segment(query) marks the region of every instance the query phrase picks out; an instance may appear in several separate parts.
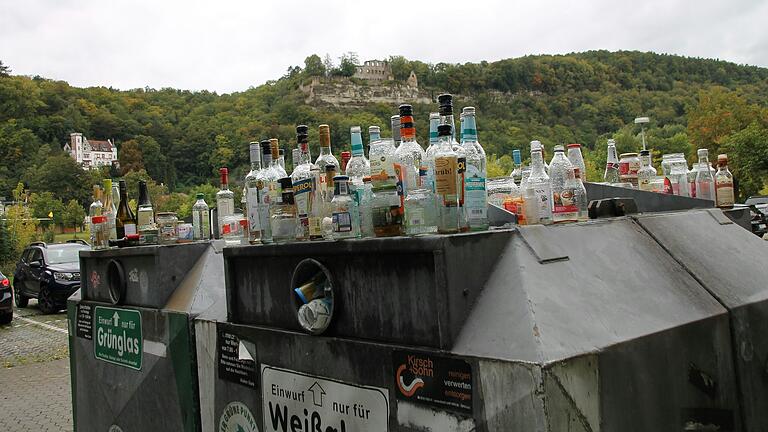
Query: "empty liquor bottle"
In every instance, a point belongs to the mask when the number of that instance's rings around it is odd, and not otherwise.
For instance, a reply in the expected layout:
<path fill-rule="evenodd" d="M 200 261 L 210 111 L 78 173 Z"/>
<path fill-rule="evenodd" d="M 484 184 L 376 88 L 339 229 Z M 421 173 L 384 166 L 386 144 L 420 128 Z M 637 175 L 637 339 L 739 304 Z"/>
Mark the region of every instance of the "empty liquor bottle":
<path fill-rule="evenodd" d="M 225 167 L 221 167 L 219 171 L 221 180 L 221 189 L 216 193 L 217 215 L 217 219 L 218 231 L 221 235 L 225 219 L 230 216 L 234 215 L 234 193 L 229 189 L 228 174 L 228 169 Z"/>
<path fill-rule="evenodd" d="M 441 124 L 438 128 L 439 146 L 435 154 L 435 166 L 434 171 L 436 208 L 437 206 L 437 225 L 439 233 L 455 233 L 459 231 L 459 211 L 460 186 L 458 174 L 458 156 L 453 148 L 451 140 L 451 124 Z"/>
<path fill-rule="evenodd" d="M 317 170 L 317 166 L 311 162 L 310 158 L 308 140 L 308 127 L 304 125 L 300 125 L 296 127 L 297 139 L 300 150 L 300 154 L 297 165 L 294 169 L 291 175 L 294 199 L 296 204 L 297 218 L 297 222 L 296 239 L 301 241 L 310 239 L 310 233 L 309 229 L 312 206 L 313 191 Z"/>
<path fill-rule="evenodd" d="M 429 122 L 429 143 L 427 148 L 425 151 L 425 164 L 427 168 L 427 172 L 426 183 L 423 185 L 434 192 L 434 180 L 433 176 L 434 172 L 434 154 L 438 147 L 438 131 L 437 129 L 440 123 L 440 114 L 435 112 L 436 113 L 430 113 Z"/>
<path fill-rule="evenodd" d="M 101 190 L 99 185 L 93 185 L 93 201 L 89 207 L 89 217 L 97 216 L 101 216 L 103 213 L 103 205 L 101 201 Z"/>
<path fill-rule="evenodd" d="M 401 140 L 401 120 L 399 115 L 392 115 L 391 118 L 391 122 L 392 138 L 394 142 L 395 148 L 399 147 Z"/>
<path fill-rule="evenodd" d="M 249 147 L 251 169 L 245 177 L 246 202 L 245 215 L 248 221 L 249 243 L 254 244 L 259 244 L 266 235 L 265 228 L 266 221 L 262 221 L 262 207 L 265 201 L 263 195 L 266 191 L 261 160 L 261 145 L 257 142 L 250 142 Z"/>
<path fill-rule="evenodd" d="M 392 139 L 385 138 L 376 140 L 371 142 L 369 154 L 372 183 L 375 191 L 378 186 L 391 185 L 396 187 L 397 179 L 394 164 L 396 162 L 395 155 L 396 148 Z"/>
<path fill-rule="evenodd" d="M 464 150 L 464 156 L 466 160 L 466 172 L 464 178 L 464 210 L 469 228 L 473 231 L 487 230 L 489 225 L 487 214 L 487 201 L 486 182 L 487 172 L 485 151 L 478 140 L 475 111 L 475 107 L 465 107 L 462 112 L 463 118 L 462 146 Z"/>
<path fill-rule="evenodd" d="M 735 200 L 733 177 L 728 168 L 728 159 L 726 154 L 719 154 L 717 160 L 718 169 L 715 178 L 716 202 L 716 206 L 720 208 L 731 208 L 734 206 Z"/>
<path fill-rule="evenodd" d="M 319 135 L 320 153 L 315 163 L 319 167 L 324 167 L 328 164 L 333 164 L 336 168 L 337 173 L 340 169 L 340 165 L 337 159 L 332 153 L 330 137 L 330 127 L 326 124 L 321 124 L 319 127 Z"/>
<path fill-rule="evenodd" d="M 333 179 L 334 195 L 331 203 L 332 237 L 334 239 L 355 238 L 360 237 L 360 228 L 359 213 L 356 202 L 350 195 L 348 176 L 335 176 Z"/>
<path fill-rule="evenodd" d="M 464 137 L 465 117 L 465 113 L 462 109 L 462 111 L 460 115 L 459 138 L 459 140 L 458 138 L 459 143 L 463 145 L 464 141 Z"/>
<path fill-rule="evenodd" d="M 451 144 L 454 150 L 460 155 L 463 153 L 463 149 L 456 140 L 455 122 L 453 113 L 452 96 L 451 94 L 440 94 L 438 98 L 439 107 L 440 125 L 449 125 L 451 128 Z"/>
<path fill-rule="evenodd" d="M 361 132 L 361 128 L 357 126 L 350 127 L 351 143 L 352 150 L 351 154 L 351 158 L 347 164 L 345 172 L 354 186 L 363 186 L 363 178 L 371 176 L 371 165 L 364 153 Z"/>
<path fill-rule="evenodd" d="M 571 164 L 575 167 L 579 169 L 578 174 L 581 176 L 586 176 L 586 168 L 581 149 L 581 145 L 577 143 L 572 143 L 567 145 L 567 157 Z M 581 178 L 583 182 L 586 181 L 586 178 Z"/>
<path fill-rule="evenodd" d="M 270 205 L 281 197 L 280 179 L 288 176 L 288 175 L 284 168 L 280 165 L 279 156 L 280 149 L 278 139 L 274 138 L 269 139 L 272 160 L 271 165 L 271 176 L 267 185 L 269 197 L 269 205 Z M 268 207 L 264 215 L 268 218 L 269 214 Z"/>
<path fill-rule="evenodd" d="M 615 140 L 609 138 L 607 145 L 607 157 L 606 166 L 604 174 L 604 181 L 607 183 L 620 183 L 619 172 L 619 162 L 615 145 Z"/>
<path fill-rule="evenodd" d="M 369 136 L 369 146 L 376 141 L 380 140 L 381 139 L 380 132 L 380 127 L 378 126 L 369 126 L 368 130 Z"/>
<path fill-rule="evenodd" d="M 113 199 L 113 192 L 112 194 L 113 185 L 111 179 L 103 179 L 103 190 L 102 194 L 103 198 L 103 215 L 106 216 L 106 230 L 108 233 L 108 238 L 111 240 L 117 240 L 116 227 L 117 204 Z"/>
<path fill-rule="evenodd" d="M 206 240 L 210 239 L 210 214 L 209 207 L 205 201 L 203 192 L 196 194 L 196 201 L 192 208 L 193 236 L 193 240 Z"/>
<path fill-rule="evenodd" d="M 564 150 L 562 145 L 557 145 L 554 149 L 554 155 L 551 163 L 549 172 L 552 195 L 552 219 L 554 223 L 577 221 L 578 211 L 574 201 L 575 187 L 575 182 L 571 181 L 569 184 L 569 179 L 574 176 L 573 166 L 564 154 Z"/>
<path fill-rule="evenodd" d="M 299 165 L 299 162 L 301 154 L 301 150 L 297 148 L 293 149 L 292 150 L 292 160 L 291 158 L 292 163 L 292 167 L 291 172 Z"/>
<path fill-rule="evenodd" d="M 527 181 L 527 187 L 533 194 L 525 196 L 526 201 L 530 201 L 532 213 L 526 215 L 528 224 L 552 224 L 552 192 L 549 175 L 545 171 L 544 161 L 542 153 L 542 144 L 538 141 L 531 141 L 531 173 Z"/>
<path fill-rule="evenodd" d="M 284 172 L 288 172 L 286 170 L 285 157 L 285 153 L 284 149 L 280 148 L 279 147 L 278 154 L 278 163 Z"/>
<path fill-rule="evenodd" d="M 120 199 L 120 203 L 117 210 L 116 221 L 116 230 L 117 238 L 120 239 L 124 238 L 128 235 L 133 235 L 137 234 L 137 225 L 135 216 L 128 205 L 127 190 L 127 186 L 124 180 L 119 180 Z"/>
<path fill-rule="evenodd" d="M 280 154 L 282 150 L 280 149 L 279 142 L 277 138 L 270 138 L 269 142 L 271 153 L 271 165 L 275 173 L 280 177 L 277 178 L 282 178 L 287 176 L 284 166 L 280 161 Z"/>
<path fill-rule="evenodd" d="M 697 149 L 698 161 L 698 169 L 696 177 L 696 198 L 715 201 L 715 182 L 714 177 L 710 169 L 710 165 L 708 159 L 708 149 Z"/>
<path fill-rule="evenodd" d="M 574 187 L 575 191 L 574 199 L 578 212 L 577 220 L 581 221 L 589 220 L 588 209 L 589 201 L 586 189 L 582 180 L 582 177 L 578 167 L 574 167 L 574 179 L 576 183 Z"/>
<path fill-rule="evenodd" d="M 419 176 L 419 186 L 410 191 L 404 202 L 405 228 L 406 235 L 416 235 L 433 233 L 437 232 L 437 223 L 435 195 L 431 189 L 427 187 L 427 167 L 425 166 L 420 169 Z"/>
<path fill-rule="evenodd" d="M 356 191 L 358 202 L 358 207 L 360 215 L 361 235 L 363 237 L 372 237 L 376 235 L 373 228 L 372 213 L 373 192 L 372 187 L 371 177 L 364 177 L 362 189 L 358 187 Z"/>
<path fill-rule="evenodd" d="M 272 238 L 274 242 L 288 242 L 294 240 L 296 237 L 297 222 L 296 217 L 296 208 L 293 193 L 292 182 L 290 177 L 284 177 L 279 179 L 281 195 L 277 200 L 272 202 L 269 209 Z"/>
<path fill-rule="evenodd" d="M 521 151 L 517 149 L 513 149 L 513 154 L 514 168 L 510 175 L 518 186 L 521 185 L 523 165 L 522 167 Z"/>
<path fill-rule="evenodd" d="M 139 197 L 137 205 L 137 228 L 139 232 L 157 229 L 154 216 L 154 210 L 149 195 L 146 181 L 141 180 L 138 184 L 139 188 Z"/>
<path fill-rule="evenodd" d="M 400 166 L 402 185 L 402 196 L 406 197 L 409 191 L 418 187 L 419 177 L 419 170 L 425 160 L 425 152 L 416 140 L 416 132 L 413 117 L 412 106 L 407 104 L 402 104 L 399 108 L 400 113 L 401 139 L 401 143 L 395 152 L 396 163 Z"/>
<path fill-rule="evenodd" d="M 638 179 L 638 189 L 646 191 L 652 191 L 653 187 L 652 182 L 657 174 L 657 170 L 653 167 L 650 150 L 642 150 L 640 153 L 641 166 L 637 173 Z"/>

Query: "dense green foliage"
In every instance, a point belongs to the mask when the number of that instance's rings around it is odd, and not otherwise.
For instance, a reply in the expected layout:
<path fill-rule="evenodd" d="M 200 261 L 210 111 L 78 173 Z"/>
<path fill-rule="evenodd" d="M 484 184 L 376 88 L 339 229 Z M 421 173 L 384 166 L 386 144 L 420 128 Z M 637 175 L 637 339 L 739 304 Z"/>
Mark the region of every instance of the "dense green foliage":
<path fill-rule="evenodd" d="M 691 161 L 697 147 L 709 147 L 713 157 L 720 151 L 731 151 L 732 168 L 744 181 L 745 193 L 754 193 L 763 187 L 768 169 L 761 155 L 768 151 L 767 134 L 768 69 L 733 64 L 727 62 L 648 53 L 594 51 L 559 56 L 534 56 L 475 64 L 428 64 L 399 57 L 389 58 L 396 79 L 406 79 L 411 70 L 416 72 L 421 88 L 435 95 L 444 91 L 457 94 L 455 107 L 471 104 L 477 108 L 479 136 L 488 154 L 493 156 L 489 169 L 494 175 L 508 172 L 511 150 L 519 147 L 526 154 L 528 141 L 539 138 L 551 152 L 552 144 L 576 142 L 584 143 L 590 180 L 598 178 L 604 159 L 606 137 L 616 137 L 620 152 L 639 149 L 639 129 L 631 123 L 636 116 L 649 116 L 648 143 L 657 156 L 670 151 L 684 151 Z M 337 65 L 316 55 L 308 56 L 302 67 L 294 66 L 280 79 L 236 93 L 219 95 L 213 92 L 147 88 L 124 91 L 101 87 L 75 88 L 62 81 L 8 75 L 7 67 L 0 68 L 0 196 L 9 196 L 19 180 L 25 182 L 32 193 L 53 192 L 64 204 L 73 199 L 85 206 L 89 201 L 90 185 L 108 172 L 79 172 L 77 166 L 59 152 L 71 132 L 81 132 L 93 139 L 113 138 L 120 148 L 121 174 L 142 172 L 164 186 L 160 190 L 179 193 L 163 199 L 163 205 L 191 205 L 193 188 L 217 183 L 216 170 L 221 166 L 229 166 L 234 184 L 244 177 L 247 169 L 247 142 L 267 137 L 279 138 L 289 158 L 294 142 L 294 126 L 301 123 L 311 125 L 312 154 L 317 154 L 317 124 L 329 123 L 335 152 L 349 148 L 349 126 L 379 124 L 384 131 L 396 106 L 380 104 L 345 109 L 320 104 L 308 105 L 298 86 L 317 75 L 351 76 L 357 58 L 350 52 Z M 414 105 L 419 142 L 426 143 L 428 114 L 436 105 Z"/>

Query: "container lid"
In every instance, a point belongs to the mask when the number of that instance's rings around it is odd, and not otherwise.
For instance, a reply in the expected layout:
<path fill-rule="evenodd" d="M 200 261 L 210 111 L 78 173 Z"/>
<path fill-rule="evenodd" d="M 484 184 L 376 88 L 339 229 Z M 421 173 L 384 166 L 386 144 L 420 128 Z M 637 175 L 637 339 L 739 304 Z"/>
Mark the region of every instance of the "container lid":
<path fill-rule="evenodd" d="M 197 192 L 196 197 L 197 200 L 204 199 L 204 194 L 202 193 L 198 193 Z"/>
<path fill-rule="evenodd" d="M 567 148 L 580 148 L 581 146 L 580 144 L 576 143 L 569 143 L 571 144 L 567 144 Z"/>
<path fill-rule="evenodd" d="M 642 150 L 640 153 L 641 156 L 646 156 L 650 155 L 650 151 L 648 150 Z"/>
<path fill-rule="evenodd" d="M 159 217 L 172 217 L 170 216 L 176 217 L 176 213 L 174 212 L 158 212 L 157 215 Z"/>
<path fill-rule="evenodd" d="M 639 155 L 636 153 L 629 152 L 631 153 L 624 153 L 620 154 L 620 158 L 625 158 L 636 157 Z"/>

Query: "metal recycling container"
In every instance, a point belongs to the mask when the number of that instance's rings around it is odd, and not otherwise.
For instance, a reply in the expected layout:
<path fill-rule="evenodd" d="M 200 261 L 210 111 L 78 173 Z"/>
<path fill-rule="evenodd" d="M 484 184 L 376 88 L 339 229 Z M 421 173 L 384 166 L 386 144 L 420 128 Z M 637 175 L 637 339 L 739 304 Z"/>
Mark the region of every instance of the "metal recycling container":
<path fill-rule="evenodd" d="M 764 327 L 768 287 L 730 288 L 740 279 L 709 278 L 706 261 L 690 267 L 675 255 L 695 249 L 732 267 L 726 274 L 766 281 L 768 250 L 749 244 L 756 258 L 742 259 L 738 247 L 755 236 L 728 221 L 718 209 L 604 219 L 566 225 L 530 226 L 491 232 L 409 238 L 386 238 L 228 248 L 224 250 L 228 312 L 226 322 L 201 314 L 195 321 L 202 430 L 239 431 L 655 431 L 678 430 L 763 431 L 768 412 L 758 410 L 768 385 L 763 374 L 765 342 L 757 338 Z M 315 263 L 332 286 L 334 306 L 329 327 L 320 336 L 304 332 L 297 317 L 296 274 L 307 261 Z M 665 218 L 727 246 L 728 261 L 673 228 L 662 241 L 649 227 L 655 218 Z M 738 308 L 719 298 L 716 281 L 724 292 L 739 291 Z M 733 310 L 743 308 L 744 319 L 734 320 Z"/>
<path fill-rule="evenodd" d="M 83 279 L 82 288 L 68 300 L 70 363 L 74 425 L 77 431 L 153 431 L 157 430 L 200 431 L 200 421 L 194 329 L 192 319 L 201 313 L 215 310 L 215 305 L 224 303 L 223 259 L 220 248 L 211 242 L 162 246 L 147 246 L 97 251 L 83 251 L 80 256 Z M 221 308 L 221 319 L 226 316 Z"/>

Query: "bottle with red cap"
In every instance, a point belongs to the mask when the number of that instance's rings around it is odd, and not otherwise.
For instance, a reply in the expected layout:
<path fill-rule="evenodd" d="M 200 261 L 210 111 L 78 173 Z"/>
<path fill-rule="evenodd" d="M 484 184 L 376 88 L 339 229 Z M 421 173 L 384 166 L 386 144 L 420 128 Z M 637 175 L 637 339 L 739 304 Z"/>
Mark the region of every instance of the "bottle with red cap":
<path fill-rule="evenodd" d="M 228 169 L 225 167 L 221 167 L 219 171 L 221 180 L 221 188 L 216 195 L 218 227 L 220 233 L 225 218 L 234 214 L 234 193 L 229 189 L 228 174 Z"/>

